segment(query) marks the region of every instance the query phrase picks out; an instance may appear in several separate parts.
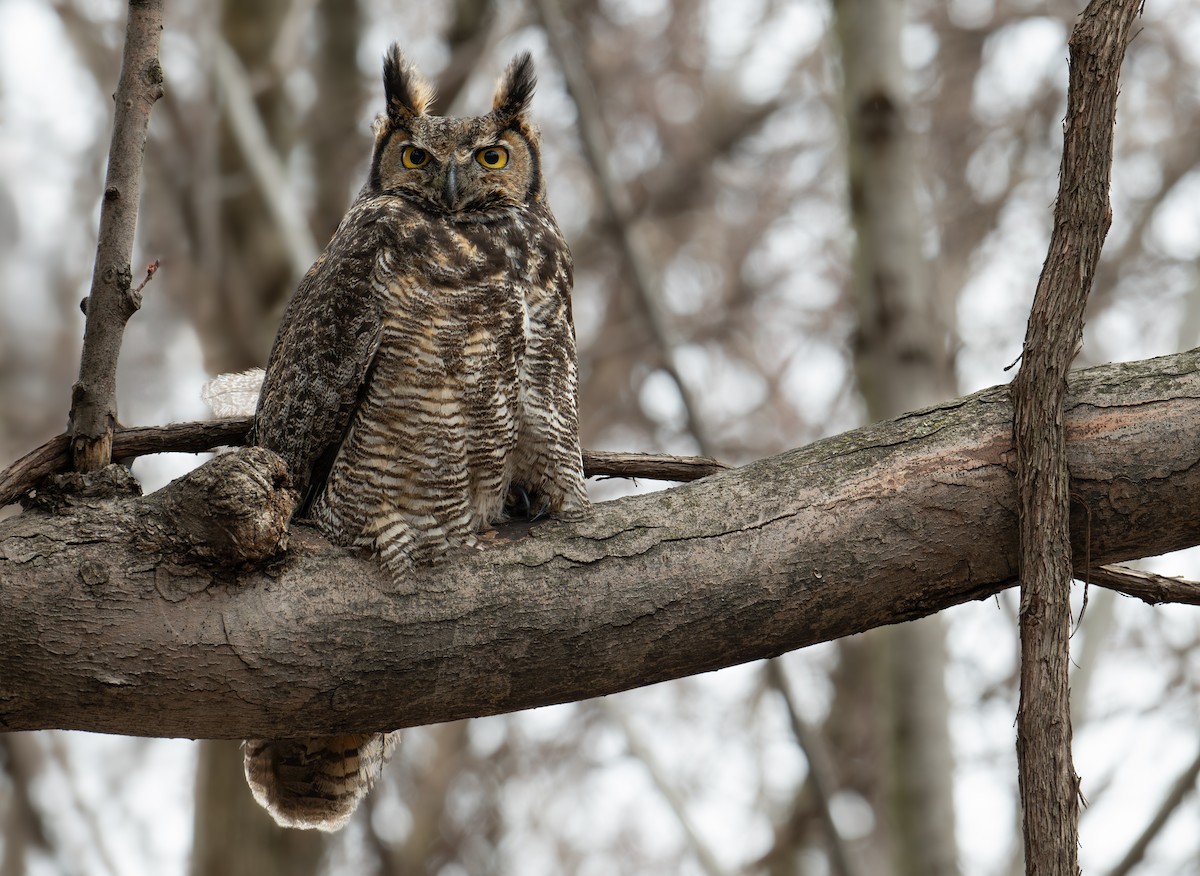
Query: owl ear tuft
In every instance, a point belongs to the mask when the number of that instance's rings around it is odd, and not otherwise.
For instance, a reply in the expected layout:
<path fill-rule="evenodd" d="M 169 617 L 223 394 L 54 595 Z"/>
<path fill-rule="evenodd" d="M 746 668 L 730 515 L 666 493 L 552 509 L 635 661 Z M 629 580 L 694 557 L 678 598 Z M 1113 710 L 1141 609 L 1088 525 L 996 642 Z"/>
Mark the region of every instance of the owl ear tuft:
<path fill-rule="evenodd" d="M 425 113 L 426 109 L 432 102 L 434 95 L 433 87 L 424 79 L 413 64 L 407 60 L 397 44 L 393 43 L 384 57 L 383 74 L 388 117 L 394 121 L 398 121 Z"/>
<path fill-rule="evenodd" d="M 524 52 L 514 58 L 499 81 L 497 87 L 493 103 L 493 113 L 502 124 L 507 124 L 523 114 L 528 109 L 536 84 L 536 78 L 532 58 L 529 52 Z"/>

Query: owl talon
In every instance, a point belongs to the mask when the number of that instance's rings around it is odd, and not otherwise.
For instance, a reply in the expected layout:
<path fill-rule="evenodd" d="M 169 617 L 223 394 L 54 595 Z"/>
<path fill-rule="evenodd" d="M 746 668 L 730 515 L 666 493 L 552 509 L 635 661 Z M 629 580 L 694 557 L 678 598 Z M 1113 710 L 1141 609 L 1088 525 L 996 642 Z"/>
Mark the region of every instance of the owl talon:
<path fill-rule="evenodd" d="M 529 520 L 532 508 L 529 492 L 522 486 L 518 484 L 511 484 L 509 490 L 505 505 L 505 515 L 511 519 Z"/>
<path fill-rule="evenodd" d="M 528 518 L 531 523 L 535 522 L 548 514 L 551 507 L 551 503 L 548 497 L 542 497 L 543 499 L 541 506 L 537 512 Z"/>
<path fill-rule="evenodd" d="M 523 520 L 532 523 L 546 516 L 551 511 L 551 501 L 549 497 L 539 493 L 530 493 L 524 486 L 517 484 L 512 484 L 509 488 L 505 509 L 507 516 L 511 519 Z M 538 503 L 535 510 L 535 502 Z"/>

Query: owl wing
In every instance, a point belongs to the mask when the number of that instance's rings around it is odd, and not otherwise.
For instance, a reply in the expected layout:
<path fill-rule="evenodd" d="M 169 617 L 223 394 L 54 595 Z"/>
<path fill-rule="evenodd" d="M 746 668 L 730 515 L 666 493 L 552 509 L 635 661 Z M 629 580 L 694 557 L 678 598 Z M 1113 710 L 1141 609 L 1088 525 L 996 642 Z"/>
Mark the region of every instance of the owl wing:
<path fill-rule="evenodd" d="M 532 281 L 524 290 L 527 320 L 525 330 L 526 343 L 520 378 L 522 383 L 521 429 L 513 462 L 513 483 L 544 509 L 563 517 L 580 517 L 588 507 L 579 440 L 577 397 L 577 364 L 571 302 L 573 267 L 570 252 L 553 218 L 544 205 L 535 205 L 525 229 L 532 261 L 528 271 Z"/>
<path fill-rule="evenodd" d="M 254 425 L 253 442 L 279 453 L 288 464 L 295 488 L 302 497 L 296 516 L 303 516 L 324 486 L 330 468 L 368 385 L 382 326 L 376 274 L 380 251 L 379 211 L 368 202 L 353 207 L 322 254 L 303 279 L 286 308 L 269 359 Z"/>

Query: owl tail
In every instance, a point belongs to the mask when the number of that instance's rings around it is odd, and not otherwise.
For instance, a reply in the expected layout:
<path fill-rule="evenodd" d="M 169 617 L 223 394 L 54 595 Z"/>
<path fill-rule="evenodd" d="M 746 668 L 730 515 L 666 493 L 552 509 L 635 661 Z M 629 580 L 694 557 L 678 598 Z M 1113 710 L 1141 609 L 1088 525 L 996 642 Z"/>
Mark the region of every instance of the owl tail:
<path fill-rule="evenodd" d="M 280 740 L 247 739 L 243 744 L 245 774 L 253 796 L 272 816 L 281 827 L 335 831 L 344 826 L 359 803 L 378 777 L 384 764 L 399 741 L 399 732 L 382 734 L 360 734 Z"/>

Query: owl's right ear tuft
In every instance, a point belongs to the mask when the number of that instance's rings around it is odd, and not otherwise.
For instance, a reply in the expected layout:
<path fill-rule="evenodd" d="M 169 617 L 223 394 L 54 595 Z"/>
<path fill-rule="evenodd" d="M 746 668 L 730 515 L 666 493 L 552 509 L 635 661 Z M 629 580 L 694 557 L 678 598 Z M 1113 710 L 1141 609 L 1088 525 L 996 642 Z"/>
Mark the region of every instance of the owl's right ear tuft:
<path fill-rule="evenodd" d="M 384 57 L 383 76 L 387 106 L 387 115 L 391 120 L 399 122 L 416 115 L 422 115 L 432 102 L 434 95 L 433 87 L 424 79 L 413 64 L 406 59 L 397 44 L 392 44 Z"/>

